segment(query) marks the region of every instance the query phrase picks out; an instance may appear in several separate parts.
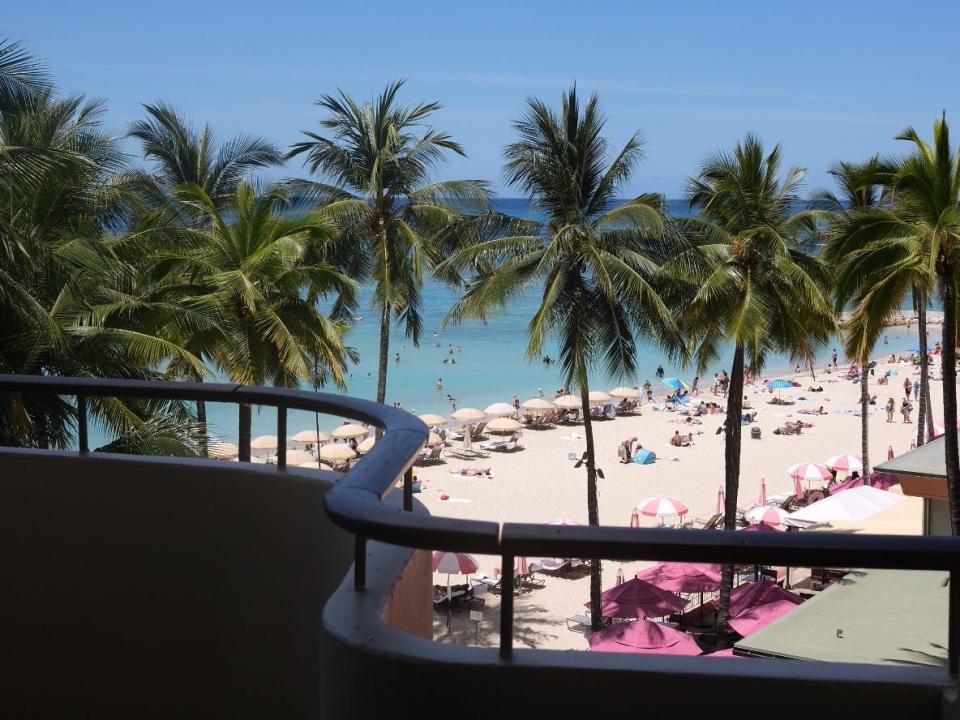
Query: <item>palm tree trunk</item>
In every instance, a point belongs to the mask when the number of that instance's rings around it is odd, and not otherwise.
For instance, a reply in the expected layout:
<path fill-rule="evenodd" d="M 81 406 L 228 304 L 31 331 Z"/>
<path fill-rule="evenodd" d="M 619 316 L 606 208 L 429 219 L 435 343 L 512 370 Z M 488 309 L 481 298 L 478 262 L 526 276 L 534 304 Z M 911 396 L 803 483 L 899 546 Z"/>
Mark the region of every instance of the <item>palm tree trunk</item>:
<path fill-rule="evenodd" d="M 744 348 L 742 343 L 738 343 L 735 348 L 731 370 L 725 426 L 725 487 L 724 530 L 731 531 L 736 530 L 736 516 L 738 500 L 741 449 L 741 423 L 744 377 Z M 727 621 L 729 613 L 730 596 L 733 585 L 734 565 L 724 565 L 722 569 L 721 585 L 719 593 L 717 617 L 717 647 L 721 649 L 726 648 L 728 643 L 728 634 Z"/>
<path fill-rule="evenodd" d="M 869 361 L 865 362 L 861 362 L 861 450 L 864 482 L 869 485 L 870 472 L 869 455 L 869 409 L 870 405 L 869 382 Z"/>
<path fill-rule="evenodd" d="M 379 359 L 378 380 L 376 401 L 380 403 L 384 403 L 385 399 L 387 376 L 387 371 L 389 359 L 389 342 L 390 320 L 391 312 L 389 304 L 384 302 L 381 313 L 380 326 Z"/>
<path fill-rule="evenodd" d="M 599 518 L 597 478 L 595 459 L 595 450 L 590 411 L 588 383 L 586 379 L 581 379 L 580 388 L 582 405 L 581 410 L 583 415 L 586 444 L 587 492 L 588 523 L 592 526 L 599 526 Z M 602 567 L 601 560 L 595 558 L 591 560 L 590 591 L 591 625 L 592 632 L 602 629 L 601 593 L 602 589 Z"/>
<path fill-rule="evenodd" d="M 204 400 L 198 400 L 196 403 L 196 409 L 198 424 L 200 432 L 199 445 L 201 457 L 208 457 L 208 437 L 207 428 L 206 405 Z"/>
<path fill-rule="evenodd" d="M 239 449 L 238 460 L 241 462 L 250 462 L 250 450 L 252 419 L 252 408 L 250 404 L 246 403 L 239 403 L 239 435 L 238 439 Z"/>
<path fill-rule="evenodd" d="M 941 282 L 944 314 L 942 344 L 942 380 L 943 386 L 945 467 L 946 471 L 947 489 L 952 535 L 960 535 L 960 458 L 958 454 L 957 412 L 956 367 L 957 321 L 957 294 L 952 268 L 937 267 Z"/>
<path fill-rule="evenodd" d="M 927 337 L 926 292 L 920 288 L 917 292 L 918 331 L 919 342 L 918 347 L 920 355 L 920 391 L 917 400 L 918 406 L 917 447 L 923 445 L 926 438 L 933 438 L 933 431 L 932 410 L 929 401 L 929 383 Z"/>

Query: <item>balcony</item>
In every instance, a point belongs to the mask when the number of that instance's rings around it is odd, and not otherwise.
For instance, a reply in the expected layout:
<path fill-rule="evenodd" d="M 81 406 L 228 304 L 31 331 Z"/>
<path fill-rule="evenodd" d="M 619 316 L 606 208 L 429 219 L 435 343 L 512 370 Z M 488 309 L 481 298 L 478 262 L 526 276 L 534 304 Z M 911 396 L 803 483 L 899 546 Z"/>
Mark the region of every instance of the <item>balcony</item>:
<path fill-rule="evenodd" d="M 77 398 L 79 453 L 0 448 L 0 536 L 3 540 L 5 590 L 2 594 L 5 717 L 93 716 L 110 717 L 193 715 L 356 718 L 502 714 L 564 717 L 622 711 L 654 717 L 775 711 L 777 717 L 956 717 L 960 544 L 958 538 L 740 533 L 505 524 L 433 518 L 415 501 L 409 469 L 428 436 L 424 425 L 403 411 L 340 396 L 220 385 L 0 376 L 0 392 L 45 393 Z M 618 655 L 514 648 L 513 573 L 515 556 L 580 557 L 948 571 L 950 575 L 949 667 L 890 666 L 760 659 Z M 282 447 L 276 466 L 93 453 L 87 450 L 86 400 L 95 396 L 159 398 L 257 404 L 277 408 L 277 435 L 285 438 L 288 409 L 348 417 L 382 427 L 384 436 L 357 466 L 344 475 L 287 467 Z M 431 642 L 431 549 L 500 555 L 503 578 L 499 649 L 472 648 Z"/>

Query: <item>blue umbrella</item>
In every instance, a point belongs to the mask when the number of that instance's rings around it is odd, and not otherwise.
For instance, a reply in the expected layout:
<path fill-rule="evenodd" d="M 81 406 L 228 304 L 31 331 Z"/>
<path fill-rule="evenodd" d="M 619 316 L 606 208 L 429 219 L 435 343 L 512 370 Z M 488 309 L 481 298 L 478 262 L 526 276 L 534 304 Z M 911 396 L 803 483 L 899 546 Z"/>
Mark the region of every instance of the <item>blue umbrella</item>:
<path fill-rule="evenodd" d="M 674 377 L 670 377 L 664 378 L 661 382 L 675 390 L 685 389 L 689 391 L 689 387 L 686 383 L 679 379 Z"/>
<path fill-rule="evenodd" d="M 792 382 L 784 379 L 776 379 L 767 383 L 767 387 L 770 389 L 777 389 L 793 387 Z"/>
<path fill-rule="evenodd" d="M 654 452 L 646 449 L 639 449 L 634 456 L 634 462 L 637 464 L 651 464 L 656 460 L 656 456 Z"/>

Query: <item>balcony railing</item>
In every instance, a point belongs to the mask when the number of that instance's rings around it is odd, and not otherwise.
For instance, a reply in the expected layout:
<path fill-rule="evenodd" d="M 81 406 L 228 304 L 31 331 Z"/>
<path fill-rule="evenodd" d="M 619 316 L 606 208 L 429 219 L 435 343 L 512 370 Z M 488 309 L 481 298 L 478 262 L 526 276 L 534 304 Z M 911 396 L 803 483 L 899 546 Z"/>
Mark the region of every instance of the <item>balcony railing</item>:
<path fill-rule="evenodd" d="M 483 553 L 500 556 L 503 570 L 500 639 L 500 656 L 508 660 L 513 652 L 513 613 L 514 559 L 519 556 L 603 558 L 704 562 L 724 564 L 759 564 L 801 567 L 848 567 L 946 571 L 950 573 L 948 646 L 949 672 L 955 677 L 960 666 L 960 538 L 786 533 L 749 533 L 691 530 L 577 526 L 557 526 L 458 520 L 413 513 L 412 465 L 428 438 L 428 428 L 410 413 L 371 402 L 333 394 L 216 384 L 0 375 L 0 392 L 72 396 L 76 399 L 79 453 L 88 453 L 87 399 L 94 396 L 255 404 L 277 408 L 277 437 L 287 437 L 287 410 L 299 410 L 347 417 L 374 425 L 385 434 L 326 496 L 326 509 L 332 521 L 355 536 L 354 588 L 362 592 L 366 582 L 366 544 L 369 539 L 403 547 Z M 382 502 L 403 476 L 403 511 L 393 510 Z M 285 449 L 280 442 L 277 466 L 285 467 Z"/>

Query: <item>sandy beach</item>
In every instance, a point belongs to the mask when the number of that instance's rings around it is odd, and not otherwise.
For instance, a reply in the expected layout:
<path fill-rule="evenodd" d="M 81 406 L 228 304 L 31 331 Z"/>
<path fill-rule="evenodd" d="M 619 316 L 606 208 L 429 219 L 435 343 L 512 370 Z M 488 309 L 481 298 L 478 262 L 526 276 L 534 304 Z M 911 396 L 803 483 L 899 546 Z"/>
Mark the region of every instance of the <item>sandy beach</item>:
<path fill-rule="evenodd" d="M 587 523 L 585 469 L 575 469 L 569 454 L 579 455 L 585 450 L 582 425 L 543 430 L 525 430 L 521 437 L 522 451 L 489 453 L 487 457 L 464 461 L 448 454 L 446 463 L 418 468 L 417 474 L 424 487 L 418 497 L 433 514 L 456 518 L 539 523 L 561 518 Z M 700 425 L 686 426 L 678 413 L 654 410 L 644 403 L 639 414 L 594 423 L 598 462 L 606 477 L 599 481 L 600 524 L 627 526 L 635 504 L 652 495 L 676 496 L 691 509 L 686 519 L 709 518 L 716 510 L 718 490 L 723 483 L 723 436 L 716 433 L 723 421 L 723 415 L 702 416 Z M 822 462 L 833 454 L 860 452 L 859 384 L 846 379 L 842 361 L 839 373 L 827 375 L 818 369 L 815 381 L 808 372 L 795 376 L 802 387 L 782 390 L 782 399 L 795 402 L 791 405 L 771 405 L 766 402 L 776 396 L 759 383 L 746 387 L 747 400 L 758 412 L 755 424 L 744 427 L 739 507 L 746 508 L 756 504 L 763 478 L 770 496 L 791 492 L 794 485 L 785 468 L 796 462 Z M 582 633 L 568 631 L 564 618 L 581 611 L 589 593 L 589 578 L 569 579 L 545 576 L 546 586 L 516 598 L 516 643 L 522 646 L 561 649 L 586 649 Z M 889 356 L 879 357 L 870 388 L 877 401 L 870 414 L 870 462 L 874 465 L 886 459 L 889 446 L 898 455 L 909 450 L 916 431 L 916 403 L 910 424 L 903 423 L 899 410 L 905 377 L 912 382 L 920 373 L 908 362 L 889 363 Z M 445 616 L 435 613 L 435 636 L 437 640 L 474 644 L 478 630 L 465 612 L 454 613 L 448 630 Z M 619 463 L 616 446 L 631 436 L 658 455 L 656 463 L 645 465 Z M 480 645 L 496 645 L 499 598 L 488 593 L 479 635 Z M 612 585 L 621 567 L 627 578 L 650 563 L 603 562 L 604 588 Z M 916 519 L 908 532 L 920 532 L 920 499 L 907 498 L 897 511 Z M 786 421 L 798 419 L 814 424 L 799 435 L 777 435 L 772 432 Z M 938 356 L 931 372 L 935 422 L 939 423 L 941 396 Z M 465 467 L 490 467 L 494 477 L 461 477 L 450 472 Z M 672 447 L 668 440 L 678 428 L 683 434 L 693 432 L 693 447 Z M 478 556 L 481 571 L 492 576 L 500 563 L 498 557 Z M 897 407 L 893 423 L 888 423 L 883 405 L 892 396 Z M 703 401 L 719 400 L 707 388 L 699 394 Z M 887 370 L 894 372 L 886 386 L 876 382 Z M 660 524 L 657 518 L 641 517 L 643 527 Z M 750 439 L 750 427 L 760 427 L 762 439 Z M 798 412 L 822 407 L 826 414 L 810 415 Z M 446 575 L 436 575 L 435 583 L 446 584 Z M 810 386 L 822 386 L 824 392 L 809 392 Z M 461 445 L 454 440 L 452 451 Z"/>

